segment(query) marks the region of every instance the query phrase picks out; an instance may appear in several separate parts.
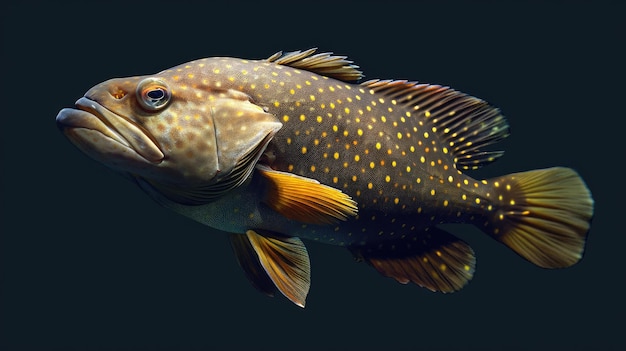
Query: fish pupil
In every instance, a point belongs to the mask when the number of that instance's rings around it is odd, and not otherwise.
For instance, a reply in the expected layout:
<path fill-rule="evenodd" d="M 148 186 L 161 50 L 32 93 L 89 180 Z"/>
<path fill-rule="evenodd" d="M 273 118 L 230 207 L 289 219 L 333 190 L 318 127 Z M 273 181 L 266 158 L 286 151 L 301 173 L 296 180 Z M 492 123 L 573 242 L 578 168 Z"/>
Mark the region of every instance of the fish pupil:
<path fill-rule="evenodd" d="M 149 99 L 154 103 L 158 102 L 158 101 L 163 99 L 165 96 L 165 92 L 161 89 L 157 89 L 159 88 L 148 91 L 146 94 Z"/>

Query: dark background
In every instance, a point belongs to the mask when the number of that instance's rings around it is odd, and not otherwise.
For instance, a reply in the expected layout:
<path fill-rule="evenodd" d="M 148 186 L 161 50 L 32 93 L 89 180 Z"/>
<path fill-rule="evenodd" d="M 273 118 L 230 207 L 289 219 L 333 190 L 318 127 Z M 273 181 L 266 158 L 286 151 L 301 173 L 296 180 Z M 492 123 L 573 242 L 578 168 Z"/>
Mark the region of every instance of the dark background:
<path fill-rule="evenodd" d="M 625 348 L 624 268 L 625 262 L 623 153 L 625 12 L 618 2 L 498 2 L 494 1 L 410 3 L 388 1 L 351 3 L 317 1 L 272 3 L 226 1 L 200 5 L 195 2 L 87 2 L 52 5 L 26 1 L 18 5 L 2 4 L 1 194 L 0 289 L 0 350 L 92 349 L 263 349 L 282 350 L 329 349 L 416 349 L 430 350 L 497 349 L 604 350 Z M 347 55 L 361 67 L 368 78 L 407 79 L 449 85 L 500 106 L 512 126 L 512 135 L 499 145 L 507 151 L 503 159 L 473 175 L 488 177 L 511 172 L 557 165 L 574 167 L 585 178 L 596 200 L 595 215 L 583 261 L 566 270 L 544 270 L 536 267 L 468 225 L 450 229 L 473 245 L 478 258 L 476 277 L 463 291 L 447 295 L 431 293 L 416 286 L 404 286 L 380 275 L 339 247 L 308 243 L 312 264 L 312 287 L 304 310 L 279 297 L 268 298 L 254 290 L 238 267 L 225 235 L 159 207 L 136 187 L 80 153 L 57 131 L 54 118 L 61 108 L 70 106 L 90 87 L 109 78 L 148 74 L 200 57 L 217 56 L 264 58 L 278 51 L 311 48 Z"/>

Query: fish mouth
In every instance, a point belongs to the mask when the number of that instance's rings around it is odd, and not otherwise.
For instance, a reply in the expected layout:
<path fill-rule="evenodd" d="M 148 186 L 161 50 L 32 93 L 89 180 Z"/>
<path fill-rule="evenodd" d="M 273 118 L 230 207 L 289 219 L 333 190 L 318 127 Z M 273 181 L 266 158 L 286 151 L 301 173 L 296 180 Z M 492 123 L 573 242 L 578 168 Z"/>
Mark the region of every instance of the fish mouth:
<path fill-rule="evenodd" d="M 157 143 L 144 129 L 135 123 L 107 109 L 97 102 L 83 96 L 75 104 L 75 108 L 64 108 L 57 114 L 56 121 L 58 126 L 72 142 L 86 153 L 97 159 L 113 155 L 126 159 L 137 161 L 137 156 L 143 161 L 156 164 L 164 160 L 164 155 Z"/>

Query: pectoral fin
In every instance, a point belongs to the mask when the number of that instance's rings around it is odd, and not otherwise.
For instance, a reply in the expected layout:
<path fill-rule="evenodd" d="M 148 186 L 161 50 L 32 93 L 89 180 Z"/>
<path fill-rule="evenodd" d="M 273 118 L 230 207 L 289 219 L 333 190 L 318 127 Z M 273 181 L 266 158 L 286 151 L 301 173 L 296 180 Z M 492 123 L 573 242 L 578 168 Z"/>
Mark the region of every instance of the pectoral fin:
<path fill-rule="evenodd" d="M 350 216 L 356 216 L 358 209 L 356 203 L 348 195 L 337 189 L 324 185 L 313 179 L 303 177 L 293 174 L 274 170 L 266 166 L 257 164 L 256 168 L 267 181 L 266 204 L 287 218 L 305 223 L 318 224 L 330 224 L 341 220 L 345 220 Z"/>
<path fill-rule="evenodd" d="M 248 230 L 244 235 L 232 235 L 231 239 L 238 261 L 255 287 L 273 297 L 274 286 L 291 301 L 300 307 L 304 307 L 306 297 L 310 287 L 310 263 L 306 248 L 300 239 L 293 237 L 280 237 L 268 235 L 261 235 L 252 230 Z"/>

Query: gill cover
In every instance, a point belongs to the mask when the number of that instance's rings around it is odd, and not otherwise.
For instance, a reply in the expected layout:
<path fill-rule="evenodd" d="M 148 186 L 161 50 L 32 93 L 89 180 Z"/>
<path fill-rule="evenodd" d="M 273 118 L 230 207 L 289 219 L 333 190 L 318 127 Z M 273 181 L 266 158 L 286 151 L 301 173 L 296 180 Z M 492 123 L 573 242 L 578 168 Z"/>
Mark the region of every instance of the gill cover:
<path fill-rule="evenodd" d="M 215 143 L 216 168 L 212 179 L 206 183 L 190 187 L 180 187 L 173 185 L 150 183 L 172 200 L 182 204 L 197 205 L 208 203 L 213 201 L 245 182 L 255 168 L 256 163 L 275 134 L 283 125 L 274 115 L 268 113 L 261 107 L 253 103 L 248 95 L 235 90 L 229 90 L 213 97 L 207 112 L 213 124 Z"/>

